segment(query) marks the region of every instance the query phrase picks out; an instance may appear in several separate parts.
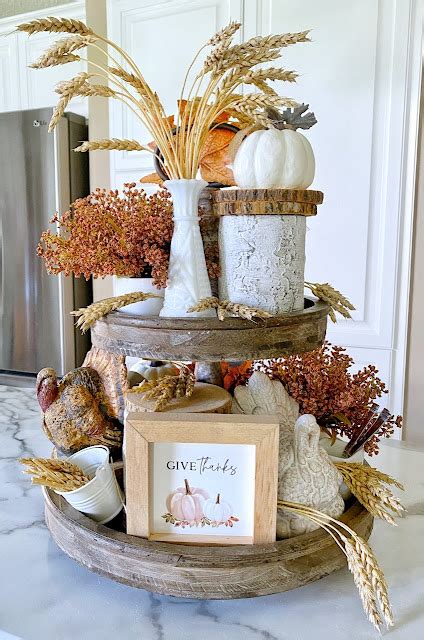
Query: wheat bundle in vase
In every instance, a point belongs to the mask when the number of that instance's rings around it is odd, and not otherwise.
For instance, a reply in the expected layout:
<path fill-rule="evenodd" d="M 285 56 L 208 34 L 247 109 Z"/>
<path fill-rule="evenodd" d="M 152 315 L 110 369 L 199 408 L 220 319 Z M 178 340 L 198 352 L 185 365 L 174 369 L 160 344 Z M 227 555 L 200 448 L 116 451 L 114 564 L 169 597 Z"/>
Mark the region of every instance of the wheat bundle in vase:
<path fill-rule="evenodd" d="M 257 124 L 269 126 L 268 110 L 283 107 L 295 107 L 297 103 L 289 98 L 279 96 L 270 85 L 270 81 L 296 81 L 296 72 L 274 66 L 263 68 L 257 66 L 277 60 L 285 47 L 309 40 L 307 31 L 277 35 L 255 37 L 242 44 L 234 44 L 233 39 L 241 24 L 233 21 L 212 37 L 198 52 L 188 68 L 179 97 L 176 124 L 168 117 L 159 97 L 146 81 L 136 62 L 117 44 L 96 33 L 81 21 L 58 18 L 44 18 L 19 25 L 18 30 L 31 34 L 45 32 L 70 34 L 51 45 L 32 66 L 38 69 L 87 60 L 81 53 L 86 46 L 102 51 L 103 59 L 90 65 L 96 71 L 79 73 L 71 80 L 59 83 L 56 90 L 60 98 L 50 123 L 50 130 L 56 126 L 72 98 L 76 96 L 96 96 L 118 100 L 131 110 L 156 143 L 160 153 L 156 153 L 148 145 L 135 140 L 106 139 L 82 143 L 76 151 L 107 150 L 145 151 L 155 155 L 169 179 L 165 183 L 173 198 L 174 210 L 174 227 L 165 300 L 161 316 L 203 316 L 215 315 L 212 309 L 187 312 L 200 300 L 212 296 L 198 221 L 198 202 L 200 194 L 207 183 L 196 178 L 203 148 L 209 132 L 224 121 L 232 120 L 240 128 Z M 194 69 L 200 57 L 206 52 L 203 64 L 197 74 Z M 256 90 L 241 95 L 241 85 L 246 85 Z"/>

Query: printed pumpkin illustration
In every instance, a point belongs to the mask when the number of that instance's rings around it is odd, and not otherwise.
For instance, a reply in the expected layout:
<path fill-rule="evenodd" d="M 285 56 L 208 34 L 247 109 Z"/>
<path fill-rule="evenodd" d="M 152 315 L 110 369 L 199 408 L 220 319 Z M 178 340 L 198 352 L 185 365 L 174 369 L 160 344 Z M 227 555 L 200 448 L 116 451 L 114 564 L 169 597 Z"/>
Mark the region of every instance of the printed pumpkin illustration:
<path fill-rule="evenodd" d="M 167 510 L 173 517 L 179 521 L 184 521 L 188 522 L 197 521 L 201 521 L 204 516 L 203 508 L 205 501 L 209 499 L 209 493 L 203 489 L 190 487 L 187 479 L 184 479 L 185 486 L 179 488 L 168 496 L 166 502 Z"/>
<path fill-rule="evenodd" d="M 232 506 L 226 501 L 221 499 L 220 495 L 219 493 L 215 499 L 209 499 L 205 501 L 204 508 L 204 513 L 205 517 L 214 522 L 224 523 L 228 521 L 232 514 Z"/>

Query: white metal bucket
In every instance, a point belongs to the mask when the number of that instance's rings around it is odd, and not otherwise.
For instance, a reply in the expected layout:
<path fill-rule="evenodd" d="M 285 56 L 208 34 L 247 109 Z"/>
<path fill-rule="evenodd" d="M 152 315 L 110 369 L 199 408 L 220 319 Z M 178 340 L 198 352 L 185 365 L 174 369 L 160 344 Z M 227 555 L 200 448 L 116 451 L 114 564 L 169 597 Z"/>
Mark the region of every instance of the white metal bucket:
<path fill-rule="evenodd" d="M 124 506 L 123 498 L 115 477 L 110 460 L 110 450 L 104 446 L 93 446 L 84 449 L 70 456 L 67 460 L 75 464 L 82 469 L 85 474 L 92 478 L 86 485 L 69 492 L 58 492 L 77 510 L 87 515 L 100 524 L 105 524 L 117 516 Z"/>
<path fill-rule="evenodd" d="M 113 286 L 114 296 L 119 296 L 124 294 L 137 292 L 150 293 L 161 296 L 161 298 L 150 298 L 144 301 L 131 304 L 119 309 L 123 313 L 148 317 L 154 316 L 158 316 L 164 304 L 164 293 L 165 289 L 157 289 L 153 284 L 152 278 L 137 278 L 121 277 L 113 276 Z"/>

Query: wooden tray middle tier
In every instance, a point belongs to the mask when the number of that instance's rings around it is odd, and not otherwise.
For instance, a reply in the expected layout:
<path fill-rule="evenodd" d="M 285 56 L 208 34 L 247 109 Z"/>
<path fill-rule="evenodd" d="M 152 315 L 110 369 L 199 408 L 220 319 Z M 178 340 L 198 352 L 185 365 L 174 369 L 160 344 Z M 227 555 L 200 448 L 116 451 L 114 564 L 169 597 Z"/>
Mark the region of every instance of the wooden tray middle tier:
<path fill-rule="evenodd" d="M 221 322 L 216 318 L 167 318 L 134 316 L 120 312 L 112 313 L 97 322 L 91 330 L 92 342 L 94 346 L 113 353 L 129 356 L 158 360 L 185 360 L 210 362 L 226 360 L 257 360 L 310 351 L 321 346 L 325 338 L 329 306 L 325 303 L 305 298 L 305 306 L 303 310 L 253 322 L 238 318 L 228 318 Z"/>

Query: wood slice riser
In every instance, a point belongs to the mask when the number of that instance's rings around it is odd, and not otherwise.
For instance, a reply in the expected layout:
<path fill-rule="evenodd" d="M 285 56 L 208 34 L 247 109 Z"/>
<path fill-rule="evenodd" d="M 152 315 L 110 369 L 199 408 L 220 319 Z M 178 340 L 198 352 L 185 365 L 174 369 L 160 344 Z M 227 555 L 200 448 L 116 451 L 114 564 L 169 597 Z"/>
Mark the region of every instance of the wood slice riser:
<path fill-rule="evenodd" d="M 216 318 L 144 318 L 116 312 L 109 315 L 96 322 L 91 332 L 93 346 L 114 353 L 129 356 L 162 360 L 186 360 L 210 362 L 218 362 L 224 360 L 255 360 L 305 352 L 318 348 L 322 345 L 325 338 L 329 306 L 322 302 L 305 299 L 305 308 L 299 311 L 256 322 L 247 321 L 240 318 L 228 318 L 221 322 Z"/>
<path fill-rule="evenodd" d="M 346 565 L 344 555 L 327 534 L 321 530 L 272 544 L 264 545 L 221 547 L 200 547 L 149 541 L 122 533 L 96 523 L 73 509 L 62 497 L 45 489 L 45 513 L 47 525 L 56 544 L 69 556 L 90 570 L 121 583 L 156 593 L 186 598 L 205 599 L 230 599 L 254 597 L 287 591 L 317 580 Z M 358 502 L 353 501 L 341 519 L 366 540 L 370 537 L 374 519 Z"/>

